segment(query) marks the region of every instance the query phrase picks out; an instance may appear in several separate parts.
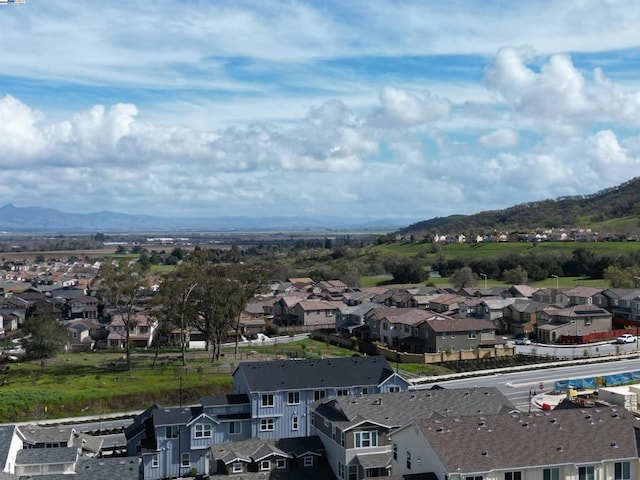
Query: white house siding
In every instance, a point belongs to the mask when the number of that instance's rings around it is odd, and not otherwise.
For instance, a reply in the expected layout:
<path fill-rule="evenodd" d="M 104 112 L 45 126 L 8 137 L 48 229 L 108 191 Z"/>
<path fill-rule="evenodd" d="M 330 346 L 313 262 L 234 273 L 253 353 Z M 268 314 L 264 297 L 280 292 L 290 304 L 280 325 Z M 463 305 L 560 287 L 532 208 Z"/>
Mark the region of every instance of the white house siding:
<path fill-rule="evenodd" d="M 403 475 L 421 473 L 432 472 L 437 476 L 439 480 L 445 480 L 447 473 L 444 466 L 436 454 L 418 428 L 410 424 L 395 432 L 390 435 L 391 448 L 393 448 L 393 442 L 397 443 L 397 460 L 392 458 L 392 475 Z M 407 469 L 407 452 L 411 452 L 411 469 Z M 450 474 L 448 479 L 453 480 L 453 478 Z M 484 480 L 489 480 L 486 476 Z"/>

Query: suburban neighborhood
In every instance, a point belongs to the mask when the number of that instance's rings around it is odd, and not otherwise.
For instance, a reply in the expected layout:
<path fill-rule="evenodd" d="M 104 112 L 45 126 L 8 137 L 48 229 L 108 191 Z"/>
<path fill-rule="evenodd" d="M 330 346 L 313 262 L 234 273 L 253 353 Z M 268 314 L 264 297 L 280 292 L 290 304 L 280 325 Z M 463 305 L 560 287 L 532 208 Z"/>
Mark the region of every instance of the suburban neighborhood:
<path fill-rule="evenodd" d="M 494 388 L 419 389 L 390 366 L 392 362 L 436 363 L 456 359 L 514 355 L 506 339 L 523 338 L 540 344 L 579 343 L 614 340 L 639 318 L 640 289 L 560 288 L 534 288 L 527 285 L 451 288 L 421 286 L 402 288 L 353 288 L 338 280 L 316 282 L 308 277 L 269 282 L 267 293 L 257 295 L 246 304 L 237 324 L 242 338 L 265 338 L 304 333 L 354 349 L 354 356 L 342 358 L 241 361 L 233 372 L 233 392 L 202 397 L 198 404 L 186 406 L 148 405 L 123 432 L 122 449 L 114 450 L 96 439 L 68 428 L 3 425 L 0 450 L 6 478 L 54 478 L 58 475 L 95 476 L 156 480 L 185 477 L 288 478 L 332 478 L 354 480 L 379 477 L 457 479 L 632 479 L 640 473 L 640 447 L 636 441 L 635 408 L 627 410 L 609 405 L 587 414 L 567 409 L 523 413 Z M 101 264 L 50 264 L 45 275 L 36 264 L 3 271 L 1 315 L 5 338 L 13 338 L 27 318 L 46 312 L 67 329 L 66 351 L 123 350 L 127 341 L 141 351 L 152 347 L 158 323 L 150 301 L 162 280 L 151 280 L 128 315 L 136 319 L 128 329 L 123 312 L 104 308 L 94 285 Z M 523 438 L 532 445 L 527 454 L 514 455 L 512 446 Z M 196 329 L 189 336 L 189 348 L 203 348 Z M 17 336 L 15 348 L 2 352 L 5 357 L 21 355 Z M 597 422 L 598 435 L 591 434 Z"/>

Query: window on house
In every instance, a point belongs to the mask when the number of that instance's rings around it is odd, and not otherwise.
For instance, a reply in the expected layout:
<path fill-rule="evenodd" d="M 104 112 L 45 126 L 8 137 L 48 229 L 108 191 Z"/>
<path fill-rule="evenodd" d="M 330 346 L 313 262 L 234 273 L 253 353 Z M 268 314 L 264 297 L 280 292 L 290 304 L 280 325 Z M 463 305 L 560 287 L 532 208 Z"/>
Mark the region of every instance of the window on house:
<path fill-rule="evenodd" d="M 358 480 L 358 466 L 356 465 L 352 465 L 348 466 L 348 480 Z"/>
<path fill-rule="evenodd" d="M 466 475 L 465 480 L 483 480 L 483 476 L 467 476 Z"/>
<path fill-rule="evenodd" d="M 155 455 L 152 455 L 151 463 L 151 467 L 154 468 L 160 467 L 159 466 L 159 459 L 157 454 L 153 454 Z"/>
<path fill-rule="evenodd" d="M 344 464 L 339 461 L 337 463 L 337 468 L 338 476 L 340 479 L 344 479 L 345 473 L 345 468 Z"/>
<path fill-rule="evenodd" d="M 384 331 L 388 330 L 388 324 L 385 322 L 382 323 L 383 330 L 386 330 Z"/>
<path fill-rule="evenodd" d="M 292 420 L 291 426 L 292 430 L 298 430 L 299 428 L 299 421 L 297 416 L 293 416 L 291 420 Z"/>
<path fill-rule="evenodd" d="M 273 418 L 268 418 L 266 419 L 261 419 L 260 422 L 260 431 L 273 431 L 275 426 Z"/>
<path fill-rule="evenodd" d="M 450 335 L 452 339 L 455 338 L 455 332 L 451 332 L 451 334 Z"/>
<path fill-rule="evenodd" d="M 365 395 L 370 393 L 370 389 L 367 387 L 363 387 L 362 390 L 362 394 Z"/>
<path fill-rule="evenodd" d="M 468 339 L 475 339 L 477 335 L 477 332 L 475 331 L 469 331 L 467 334 Z"/>
<path fill-rule="evenodd" d="M 243 466 L 241 462 L 237 462 L 232 464 L 232 470 L 231 468 L 232 473 L 242 473 L 243 471 Z"/>
<path fill-rule="evenodd" d="M 400 387 L 398 386 L 390 386 L 389 388 L 389 392 L 391 393 L 395 393 L 400 392 Z"/>
<path fill-rule="evenodd" d="M 314 393 L 314 401 L 321 400 L 319 399 L 325 398 L 326 394 L 326 391 L 324 390 L 315 390 Z"/>
<path fill-rule="evenodd" d="M 166 429 L 166 437 L 167 439 L 171 439 L 178 438 L 179 434 L 179 426 L 167 426 Z"/>
<path fill-rule="evenodd" d="M 354 432 L 355 448 L 360 448 L 377 447 L 377 431 L 363 431 L 361 432 Z"/>
<path fill-rule="evenodd" d="M 308 468 L 309 467 L 313 467 L 314 465 L 314 458 L 311 456 L 305 456 L 303 459 L 303 466 Z"/>
<path fill-rule="evenodd" d="M 337 396 L 344 396 L 349 395 L 349 390 L 347 389 L 338 389 L 336 393 L 337 393 Z"/>
<path fill-rule="evenodd" d="M 345 431 L 341 432 L 340 444 L 341 446 L 345 446 L 346 436 Z"/>
<path fill-rule="evenodd" d="M 195 438 L 210 438 L 212 435 L 211 429 L 211 425 L 207 424 L 196 424 L 195 427 Z"/>
<path fill-rule="evenodd" d="M 261 398 L 261 406 L 264 407 L 273 407 L 274 405 L 274 395 L 272 394 L 263 394 Z"/>
<path fill-rule="evenodd" d="M 560 469 L 558 468 L 547 468 L 543 469 L 543 480 L 560 480 Z"/>
<path fill-rule="evenodd" d="M 279 469 L 285 469 L 287 464 L 286 461 L 286 459 L 277 459 L 276 462 L 276 468 Z"/>
<path fill-rule="evenodd" d="M 406 453 L 406 468 L 409 470 L 411 470 L 412 464 L 412 460 L 411 453 L 412 452 L 408 451 Z"/>
<path fill-rule="evenodd" d="M 512 472 L 505 472 L 504 476 L 504 480 L 522 480 L 522 473 L 519 471 L 514 471 Z"/>
<path fill-rule="evenodd" d="M 397 461 L 398 457 L 398 448 L 397 443 L 394 442 L 392 447 L 393 455 L 393 460 Z"/>
<path fill-rule="evenodd" d="M 181 465 L 183 468 L 187 468 L 191 466 L 190 457 L 190 453 L 183 453 L 181 457 Z"/>
<path fill-rule="evenodd" d="M 300 393 L 298 392 L 288 392 L 287 404 L 291 405 L 298 404 L 300 403 Z"/>
<path fill-rule="evenodd" d="M 234 421 L 229 423 L 229 434 L 232 435 L 237 435 L 242 433 L 242 422 L 238 421 Z"/>
<path fill-rule="evenodd" d="M 271 462 L 269 460 L 265 460 L 260 462 L 260 470 L 270 470 L 271 466 Z"/>
<path fill-rule="evenodd" d="M 614 466 L 614 480 L 631 480 L 630 469 L 630 462 L 616 462 Z"/>
<path fill-rule="evenodd" d="M 581 466 L 579 467 L 578 468 L 578 480 L 593 480 L 595 479 L 594 472 L 594 466 Z"/>

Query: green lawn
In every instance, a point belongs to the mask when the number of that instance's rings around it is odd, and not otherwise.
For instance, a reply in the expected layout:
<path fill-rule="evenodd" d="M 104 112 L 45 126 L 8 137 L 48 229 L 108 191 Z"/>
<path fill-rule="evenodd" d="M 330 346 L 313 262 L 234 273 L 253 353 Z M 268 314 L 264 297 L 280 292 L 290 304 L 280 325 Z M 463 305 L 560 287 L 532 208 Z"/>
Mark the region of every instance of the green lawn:
<path fill-rule="evenodd" d="M 272 346 L 249 345 L 241 348 L 236 359 L 232 348 L 223 349 L 224 356 L 219 362 L 211 363 L 210 353 L 199 351 L 189 351 L 187 355 L 188 367 L 183 370 L 179 351 L 161 352 L 157 368 L 151 369 L 154 353 L 147 351 L 133 353 L 134 370 L 126 372 L 124 354 L 120 352 L 106 352 L 65 354 L 43 362 L 20 362 L 4 364 L 0 374 L 0 423 L 22 421 L 143 409 L 154 403 L 161 405 L 176 405 L 180 403 L 180 386 L 182 382 L 182 402 L 186 404 L 197 403 L 202 396 L 232 392 L 232 372 L 239 361 L 294 357 L 299 358 L 312 358 L 350 356 L 354 351 L 311 340 L 304 340 L 292 343 L 283 343 Z"/>

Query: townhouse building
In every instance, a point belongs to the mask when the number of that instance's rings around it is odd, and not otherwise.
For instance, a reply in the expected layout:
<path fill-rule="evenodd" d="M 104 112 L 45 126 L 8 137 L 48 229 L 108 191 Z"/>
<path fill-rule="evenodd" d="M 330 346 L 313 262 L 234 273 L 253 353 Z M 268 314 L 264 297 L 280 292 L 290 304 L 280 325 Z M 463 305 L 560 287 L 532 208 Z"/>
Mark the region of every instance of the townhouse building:
<path fill-rule="evenodd" d="M 311 433 L 317 435 L 325 446 L 327 461 L 338 479 L 351 480 L 389 476 L 392 472 L 391 464 L 394 446 L 390 439 L 390 433 L 395 429 L 414 419 L 427 418 L 434 416 L 478 416 L 480 411 L 485 415 L 505 414 L 515 408 L 496 388 L 472 388 L 474 389 L 428 390 L 411 391 L 381 395 L 352 395 L 322 399 L 310 405 L 310 414 L 313 426 Z"/>
<path fill-rule="evenodd" d="M 407 391 L 409 383 L 394 371 L 384 357 L 372 356 L 309 360 L 290 360 L 240 363 L 233 374 L 233 394 L 202 397 L 199 406 L 164 408 L 153 405 L 137 417 L 133 423 L 125 432 L 128 455 L 140 455 L 145 480 L 183 476 L 190 472 L 206 474 L 217 468 L 222 468 L 220 461 L 228 468 L 249 471 L 260 458 L 249 455 L 242 461 L 219 454 L 212 446 L 246 441 L 256 438 L 271 441 L 311 437 L 311 424 L 307 409 L 308 404 L 323 398 L 350 395 Z M 303 464 L 312 460 L 305 460 L 299 455 L 315 457 L 318 452 L 312 454 L 288 452 L 289 461 L 298 457 Z M 277 470 L 283 466 L 270 458 L 270 469 Z M 234 462 L 242 465 L 233 467 Z"/>
<path fill-rule="evenodd" d="M 585 410 L 580 409 L 539 412 L 531 415 L 514 411 L 507 415 L 482 413 L 468 416 L 434 415 L 428 418 L 415 418 L 389 434 L 392 450 L 391 469 L 394 475 L 428 475 L 439 480 L 522 480 L 526 479 L 545 480 L 593 480 L 597 479 L 628 480 L 640 478 L 640 463 L 638 448 L 638 424 L 633 415 L 619 408 L 602 408 Z"/>

